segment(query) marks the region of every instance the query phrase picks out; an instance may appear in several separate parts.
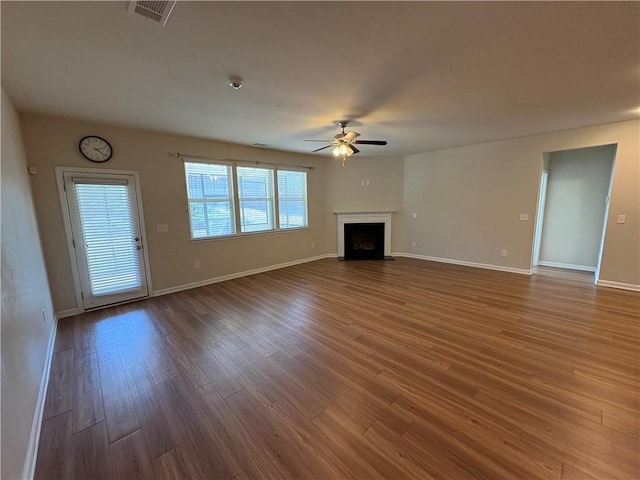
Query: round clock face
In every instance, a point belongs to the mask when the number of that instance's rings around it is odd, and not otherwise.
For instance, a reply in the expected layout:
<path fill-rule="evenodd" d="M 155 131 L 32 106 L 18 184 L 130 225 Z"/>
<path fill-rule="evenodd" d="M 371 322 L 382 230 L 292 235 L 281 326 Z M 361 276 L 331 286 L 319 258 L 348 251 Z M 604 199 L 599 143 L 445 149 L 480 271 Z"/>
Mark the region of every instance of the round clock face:
<path fill-rule="evenodd" d="M 112 148 L 108 141 L 98 136 L 86 136 L 79 142 L 79 148 L 82 155 L 89 160 L 95 162 L 105 162 L 109 160 L 113 153 Z"/>

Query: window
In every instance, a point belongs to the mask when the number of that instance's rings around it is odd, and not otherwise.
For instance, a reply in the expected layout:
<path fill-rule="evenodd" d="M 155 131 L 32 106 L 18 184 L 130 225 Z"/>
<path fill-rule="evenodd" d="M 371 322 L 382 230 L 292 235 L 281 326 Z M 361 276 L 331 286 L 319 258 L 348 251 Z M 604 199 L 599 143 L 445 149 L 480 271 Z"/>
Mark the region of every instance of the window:
<path fill-rule="evenodd" d="M 261 167 L 208 163 L 198 163 L 185 161 L 185 168 L 192 240 L 248 233 L 272 231 L 308 227 L 307 207 L 307 171 L 289 170 L 282 167 Z"/>
<path fill-rule="evenodd" d="M 274 228 L 274 181 L 273 170 L 265 168 L 243 167 L 238 166 L 237 171 L 238 195 L 239 200 L 241 233 L 273 230 Z"/>
<path fill-rule="evenodd" d="M 231 235 L 236 232 L 235 224 L 234 203 L 232 188 L 232 175 L 231 166 L 200 163 L 185 163 L 191 234 L 192 239 Z"/>
<path fill-rule="evenodd" d="M 77 206 L 86 259 L 91 294 L 95 296 L 141 288 L 141 277 L 138 253 L 132 240 L 136 235 L 129 194 L 129 185 L 125 183 L 112 183 L 79 179 L 73 179 Z"/>
<path fill-rule="evenodd" d="M 306 176 L 306 172 L 296 171 L 278 170 L 277 174 L 278 182 L 279 212 L 279 216 L 280 228 L 284 229 L 289 228 L 298 228 L 307 226 Z"/>

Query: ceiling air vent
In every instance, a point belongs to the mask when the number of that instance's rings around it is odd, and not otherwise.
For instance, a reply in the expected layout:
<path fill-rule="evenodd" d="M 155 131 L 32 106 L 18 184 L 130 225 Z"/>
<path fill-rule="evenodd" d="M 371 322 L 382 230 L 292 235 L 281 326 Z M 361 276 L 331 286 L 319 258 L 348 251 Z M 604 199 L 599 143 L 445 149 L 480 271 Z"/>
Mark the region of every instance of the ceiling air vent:
<path fill-rule="evenodd" d="M 140 0 L 136 1 L 130 1 L 128 10 L 135 13 L 157 22 L 164 27 L 177 1 L 178 0 L 168 1 L 147 1 Z"/>

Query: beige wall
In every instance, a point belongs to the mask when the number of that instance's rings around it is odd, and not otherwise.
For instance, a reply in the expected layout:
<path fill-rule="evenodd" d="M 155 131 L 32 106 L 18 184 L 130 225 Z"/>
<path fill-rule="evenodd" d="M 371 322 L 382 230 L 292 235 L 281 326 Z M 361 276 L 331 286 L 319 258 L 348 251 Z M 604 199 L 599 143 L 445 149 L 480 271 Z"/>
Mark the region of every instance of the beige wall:
<path fill-rule="evenodd" d="M 402 157 L 351 157 L 344 168 L 333 158 L 271 151 L 185 137 L 31 114 L 21 116 L 29 163 L 39 167 L 39 173 L 31 178 L 41 231 L 46 240 L 44 247 L 54 303 L 59 312 L 76 306 L 53 166 L 101 167 L 83 160 L 77 151 L 77 141 L 86 134 L 96 134 L 110 139 L 116 155 L 104 168 L 139 171 L 140 175 L 153 288 L 157 291 L 236 273 L 337 251 L 335 211 L 372 211 L 393 210 L 392 251 L 527 270 L 531 268 L 531 254 L 540 171 L 545 152 L 617 143 L 617 160 L 600 279 L 633 284 L 640 283 L 637 258 L 640 245 L 638 213 L 638 121 L 593 127 Z M 317 166 L 309 175 L 310 229 L 194 243 L 189 242 L 184 179 L 181 162 L 167 153 L 177 151 L 208 156 L 291 163 Z M 627 225 L 615 225 L 615 214 L 627 214 Z M 169 224 L 169 233 L 156 233 L 155 224 Z M 519 213 L 528 213 L 529 221 L 519 221 Z M 194 270 L 195 260 L 201 261 L 201 269 Z M 500 257 L 501 250 L 508 250 L 508 257 Z"/>
<path fill-rule="evenodd" d="M 358 156 L 349 158 L 343 168 L 339 159 L 330 158 L 328 162 L 326 188 L 326 202 L 327 206 L 326 221 L 327 226 L 326 239 L 327 252 L 337 254 L 337 220 L 334 212 L 338 211 L 347 212 L 363 212 L 392 211 L 397 212 L 392 215 L 392 228 L 391 249 L 396 252 L 401 251 L 400 247 L 403 243 L 402 238 L 402 220 L 403 180 L 404 160 L 402 156 L 374 157 L 362 157 Z"/>
<path fill-rule="evenodd" d="M 38 167 L 38 174 L 32 177 L 37 212 L 44 243 L 45 256 L 49 270 L 54 305 L 58 311 L 77 308 L 54 170 L 55 165 L 139 171 L 153 290 L 157 291 L 231 274 L 311 257 L 325 253 L 325 182 L 326 158 L 265 150 L 179 136 L 104 125 L 54 117 L 27 114 L 21 116 L 24 137 L 30 164 Z M 181 160 L 168 156 L 169 152 L 248 160 L 315 166 L 308 176 L 309 216 L 310 228 L 300 230 L 190 243 L 184 173 Z M 78 152 L 78 140 L 89 134 L 99 135 L 109 140 L 114 150 L 114 157 L 107 164 L 94 164 L 83 159 Z M 169 224 L 169 233 L 156 233 L 156 224 Z M 201 269 L 193 269 L 196 260 L 200 261 Z"/>
<path fill-rule="evenodd" d="M 35 411 L 46 361 L 47 350 L 54 323 L 54 315 L 36 219 L 21 130 L 17 114 L 10 100 L 2 89 L 1 98 L 2 145 L 1 150 L 1 267 L 2 276 L 1 331 L 1 405 L 2 462 L 0 476 L 4 479 L 22 478 Z"/>
<path fill-rule="evenodd" d="M 541 241 L 540 262 L 550 262 L 567 266 L 596 268 L 602 235 L 606 204 L 615 153 L 615 145 L 604 146 L 578 149 L 550 153 L 548 165 L 548 183 Z"/>
<path fill-rule="evenodd" d="M 640 284 L 640 121 L 626 122 L 572 130 L 408 156 L 405 160 L 404 177 L 404 206 L 405 234 L 404 251 L 415 254 L 530 270 L 539 177 L 545 152 L 618 143 L 609 213 L 600 276 L 602 280 L 634 285 Z M 627 223 L 621 226 L 615 222 L 617 214 L 627 214 Z M 529 221 L 519 221 L 519 213 L 528 213 Z M 508 257 L 500 257 L 503 249 L 508 250 Z M 415 220 L 411 215 L 414 211 L 418 215 Z M 411 247 L 411 241 L 416 241 L 416 247 Z"/>

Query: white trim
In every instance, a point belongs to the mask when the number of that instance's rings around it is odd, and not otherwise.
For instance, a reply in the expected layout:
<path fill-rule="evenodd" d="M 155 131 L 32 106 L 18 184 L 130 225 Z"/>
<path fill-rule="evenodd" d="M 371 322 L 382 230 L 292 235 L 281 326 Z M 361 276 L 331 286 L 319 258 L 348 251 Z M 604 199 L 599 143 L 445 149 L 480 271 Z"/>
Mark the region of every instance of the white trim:
<path fill-rule="evenodd" d="M 56 312 L 56 317 L 59 319 L 66 318 L 72 316 L 77 315 L 82 312 L 77 308 L 73 308 L 71 309 L 64 310 L 62 311 Z"/>
<path fill-rule="evenodd" d="M 609 183 L 607 193 L 605 200 L 605 207 L 603 217 L 602 229 L 597 260 L 597 266 L 595 272 L 595 282 L 599 281 L 605 240 L 606 236 L 610 205 L 610 201 L 613 189 L 613 183 L 618 147 L 618 143 L 615 143 L 615 150 L 613 154 L 613 158 L 611 160 L 611 169 L 609 175 Z"/>
<path fill-rule="evenodd" d="M 437 262 L 485 269 L 525 275 L 532 275 L 532 270 L 490 264 L 486 264 L 453 259 L 435 257 L 401 252 L 393 254 L 397 256 Z"/>
<path fill-rule="evenodd" d="M 539 263 L 544 219 L 544 212 L 546 204 L 546 197 L 548 181 L 548 172 L 543 169 L 540 177 L 538 199 L 534 233 L 533 254 L 532 264 L 536 267 Z"/>
<path fill-rule="evenodd" d="M 583 271 L 592 272 L 596 272 L 596 267 L 592 266 L 578 265 L 555 262 L 543 261 L 539 261 L 537 265 L 548 267 L 560 268 L 567 269 Z"/>
<path fill-rule="evenodd" d="M 30 480 L 34 478 L 40 436 L 43 417 L 44 409 L 50 374 L 52 360 L 57 332 L 58 316 L 54 313 L 53 321 L 46 353 L 45 362 L 43 369 L 42 376 L 37 399 L 28 446 L 27 454 L 23 468 L 22 478 Z"/>
<path fill-rule="evenodd" d="M 296 265 L 310 262 L 326 258 L 335 257 L 335 254 L 323 254 L 315 256 L 269 266 L 259 268 L 230 274 L 189 283 L 154 291 L 151 295 L 155 297 L 212 284 L 247 276 Z"/>
<path fill-rule="evenodd" d="M 75 253 L 75 249 L 73 245 L 73 234 L 71 228 L 71 219 L 69 211 L 64 183 L 64 174 L 67 169 L 64 167 L 55 167 L 56 178 L 63 222 L 71 270 L 75 296 L 78 313 L 84 312 L 80 286 L 80 279 L 78 271 L 77 258 Z"/>
<path fill-rule="evenodd" d="M 358 213 L 354 212 L 334 212 L 337 216 L 337 237 L 338 257 L 344 257 L 345 253 L 344 238 L 344 228 L 345 224 L 360 223 L 384 223 L 384 256 L 391 256 L 391 222 L 392 212 L 386 211 L 382 212 L 362 212 Z"/>
<path fill-rule="evenodd" d="M 607 287 L 635 291 L 640 291 L 640 285 L 617 282 L 605 280 L 598 279 L 596 283 L 597 286 Z"/>

